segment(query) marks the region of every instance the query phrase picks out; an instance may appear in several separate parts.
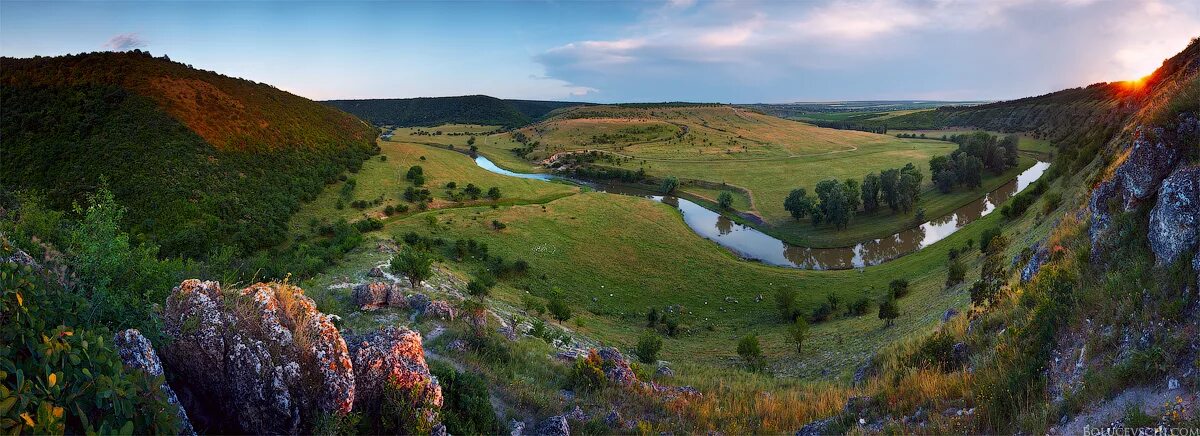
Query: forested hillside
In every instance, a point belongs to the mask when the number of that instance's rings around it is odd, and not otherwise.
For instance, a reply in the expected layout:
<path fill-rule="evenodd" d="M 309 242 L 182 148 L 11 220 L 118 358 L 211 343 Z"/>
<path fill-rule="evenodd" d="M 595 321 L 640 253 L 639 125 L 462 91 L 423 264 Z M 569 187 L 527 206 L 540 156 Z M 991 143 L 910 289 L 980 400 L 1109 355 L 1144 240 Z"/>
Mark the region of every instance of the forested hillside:
<path fill-rule="evenodd" d="M 354 170 L 375 151 L 376 129 L 348 114 L 266 85 L 202 70 L 136 50 L 26 59 L 0 58 L 0 103 L 4 108 L 0 121 L 0 180 L 5 190 L 35 189 L 44 195 L 52 208 L 66 210 L 105 183 L 129 212 L 123 223 L 134 235 L 143 235 L 170 256 L 204 257 L 221 250 L 243 252 L 276 244 L 284 238 L 286 221 L 302 202 L 310 199 L 347 169 Z"/>
<path fill-rule="evenodd" d="M 435 126 L 445 124 L 472 124 L 517 127 L 528 124 L 557 109 L 580 105 L 580 103 L 530 100 L 505 100 L 483 95 L 471 95 L 451 97 L 430 97 L 398 99 L 330 100 L 325 103 L 378 125 L 388 125 L 401 127 L 424 126 Z"/>

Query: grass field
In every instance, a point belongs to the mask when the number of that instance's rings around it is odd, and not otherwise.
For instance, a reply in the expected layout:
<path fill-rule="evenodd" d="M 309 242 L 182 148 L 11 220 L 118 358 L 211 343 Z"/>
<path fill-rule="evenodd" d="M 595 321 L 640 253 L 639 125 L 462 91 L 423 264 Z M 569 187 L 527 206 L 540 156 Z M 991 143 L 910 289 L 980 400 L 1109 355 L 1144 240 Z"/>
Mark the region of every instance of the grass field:
<path fill-rule="evenodd" d="M 963 247 L 967 239 L 979 240 L 979 232 L 1000 222 L 999 214 L 989 215 L 931 247 L 878 266 L 846 271 L 809 271 L 772 267 L 739 259 L 726 250 L 693 234 L 672 207 L 636 197 L 596 192 L 574 193 L 573 188 L 540 181 L 508 179 L 512 183 L 528 184 L 529 195 L 561 196 L 543 204 L 485 205 L 458 205 L 391 219 L 377 237 L 397 236 L 408 232 L 449 239 L 472 238 L 489 244 L 490 252 L 510 260 L 523 259 L 531 263 L 531 272 L 520 278 L 503 281 L 492 296 L 496 303 L 519 307 L 526 292 L 543 296 L 552 290 L 562 291 L 575 309 L 576 318 L 567 323 L 571 329 L 608 344 L 629 348 L 643 329 L 647 309 L 676 305 L 684 311 L 688 333 L 666 340 L 663 359 L 690 365 L 725 367 L 735 364 L 734 341 L 747 333 L 760 334 L 775 373 L 806 377 L 845 376 L 878 348 L 930 328 L 947 308 L 965 306 L 970 298 L 964 286 L 944 289 L 946 252 L 952 247 Z M 774 304 L 774 293 L 781 288 L 798 289 L 805 311 L 816 307 L 832 292 L 845 303 L 864 297 L 874 301 L 885 295 L 888 282 L 895 278 L 910 278 L 913 292 L 899 302 L 903 314 L 894 327 L 884 329 L 873 308 L 867 315 L 842 318 L 815 326 L 805 352 L 798 357 L 787 339 Z M 463 155 L 423 145 L 387 143 L 392 156 L 427 156 L 426 165 L 448 174 L 474 174 L 475 165 Z M 365 271 L 388 256 L 375 251 L 371 241 L 340 266 L 313 279 L 307 287 L 315 292 Z M 448 262 L 442 265 L 468 275 L 482 268 L 479 264 Z M 1030 213 L 1014 225 L 1024 233 L 1036 225 L 1047 225 Z M 978 269 L 979 255 L 977 249 L 967 255 L 968 284 Z M 341 299 L 348 298 L 349 289 L 326 290 Z M 305 211 L 313 216 L 334 213 L 334 208 Z M 502 231 L 491 227 L 493 219 L 507 225 Z"/>
<path fill-rule="evenodd" d="M 499 175 L 477 167 L 469 156 L 453 151 L 412 143 L 389 141 L 379 141 L 384 159 L 378 156 L 368 160 L 358 172 L 346 175 L 356 181 L 350 200 L 381 200 L 380 204 L 360 210 L 353 207 L 343 196 L 343 188 L 349 181 L 342 181 L 324 189 L 317 199 L 305 205 L 288 223 L 293 233 L 311 231 L 310 225 L 313 221 L 326 222 L 342 218 L 352 221 L 369 216 L 384 218 L 383 211 L 387 205 L 406 205 L 410 208 L 408 215 L 417 212 L 416 204 L 405 202 L 402 195 L 405 189 L 413 184 L 404 177 L 410 166 L 420 165 L 427 179 L 424 187 L 430 190 L 434 199 L 430 204 L 431 208 L 457 207 L 464 205 L 448 200 L 446 183 L 455 182 L 459 191 L 469 183 L 473 183 L 485 192 L 491 187 L 499 187 L 503 197 L 498 201 L 478 200 L 466 204 L 512 204 L 544 202 L 579 191 L 577 187 L 555 183 L 548 183 Z M 343 203 L 343 209 L 335 208 L 339 201 Z M 453 136 L 465 140 L 465 136 Z"/>
<path fill-rule="evenodd" d="M 930 157 L 951 153 L 957 145 L 934 139 L 945 132 L 929 132 L 930 139 L 908 139 L 856 131 L 828 129 L 726 106 L 657 107 L 592 106 L 568 110 L 548 120 L 519 130 L 540 145 L 524 160 L 510 150 L 522 146 L 505 133 L 476 137 L 478 151 L 506 169 L 528 172 L 541 170 L 535 163 L 556 153 L 577 150 L 602 150 L 625 158 L 616 163 L 597 163 L 633 170 L 643 167 L 651 177 L 673 176 L 707 183 L 682 185 L 683 195 L 712 203 L 721 189 L 712 186 L 726 183 L 736 187 L 734 209 L 760 217 L 763 223 L 747 222 L 772 235 L 797 245 L 816 247 L 850 246 L 861 241 L 885 237 L 919 224 L 912 214 L 896 214 L 888 210 L 857 216 L 846 229 L 838 230 L 826 225 L 813 226 L 806 219 L 796 223 L 783 208 L 783 200 L 792 189 L 802 186 L 812 193 L 817 182 L 828 178 L 861 180 L 865 173 L 900 167 L 910 162 L 927 173 L 927 163 Z M 1000 186 L 1034 163 L 1032 158 L 1022 158 L 1019 169 L 985 178 L 981 188 L 970 191 L 960 189 L 946 195 L 934 189 L 930 175 L 925 173 L 921 200 L 914 209 L 923 208 L 927 218 L 942 216 Z M 415 136 L 416 129 L 397 129 L 395 139 L 465 147 L 469 136 Z M 1050 150 L 1047 142 L 1023 137 L 1021 149 L 1044 154 Z M 488 132 L 489 126 L 444 126 L 425 130 Z"/>
<path fill-rule="evenodd" d="M 1023 134 L 1019 136 L 1019 149 L 1037 153 L 1044 155 L 1048 155 L 1053 152 L 1052 145 L 1049 141 Z M 970 133 L 976 131 L 975 129 L 959 128 L 957 129 L 925 130 L 889 130 L 888 135 L 909 134 L 924 134 L 929 138 L 939 138 L 944 135 L 950 135 Z M 1001 136 L 1008 135 L 1006 133 L 991 131 L 984 131 L 994 135 Z"/>

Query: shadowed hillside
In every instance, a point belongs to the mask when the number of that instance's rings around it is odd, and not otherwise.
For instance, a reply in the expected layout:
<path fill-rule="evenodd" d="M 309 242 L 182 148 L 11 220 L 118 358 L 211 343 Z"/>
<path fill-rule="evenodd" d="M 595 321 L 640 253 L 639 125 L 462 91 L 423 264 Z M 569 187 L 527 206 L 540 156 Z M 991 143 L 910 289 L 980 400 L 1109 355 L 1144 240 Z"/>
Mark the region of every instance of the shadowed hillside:
<path fill-rule="evenodd" d="M 330 100 L 325 103 L 360 117 L 377 125 L 388 125 L 401 127 L 422 126 L 435 126 L 443 124 L 471 124 L 516 127 L 526 125 L 558 109 L 580 105 L 582 103 L 527 100 L 505 100 L 483 95 L 470 95 L 451 97 L 431 97 L 399 99 Z"/>
<path fill-rule="evenodd" d="M 42 191 L 55 209 L 66 209 L 106 182 L 121 203 L 130 207 L 123 224 L 161 246 L 165 254 L 203 257 L 224 246 L 243 251 L 272 245 L 283 239 L 288 217 L 347 169 L 355 169 L 375 151 L 376 129 L 350 115 L 266 85 L 193 68 L 139 51 L 21 59 L 1 58 L 0 95 L 4 109 L 0 122 L 0 179 L 6 189 L 31 188 Z"/>

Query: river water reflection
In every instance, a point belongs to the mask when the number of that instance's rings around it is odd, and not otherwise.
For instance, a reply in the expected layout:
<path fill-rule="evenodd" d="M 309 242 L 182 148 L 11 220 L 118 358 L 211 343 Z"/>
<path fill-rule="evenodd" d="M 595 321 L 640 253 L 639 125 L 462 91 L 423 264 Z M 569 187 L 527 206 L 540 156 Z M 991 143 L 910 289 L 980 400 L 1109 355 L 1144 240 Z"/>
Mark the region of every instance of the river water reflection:
<path fill-rule="evenodd" d="M 880 264 L 930 245 L 948 236 L 967 224 L 992 212 L 1010 198 L 1036 181 L 1051 165 L 1046 162 L 1038 162 L 1004 185 L 946 215 L 890 236 L 842 248 L 810 248 L 789 244 L 750 227 L 736 223 L 721 215 L 689 200 L 674 197 L 652 196 L 648 197 L 680 209 L 686 225 L 699 235 L 711 240 L 744 258 L 778 266 L 818 270 L 831 269 L 846 269 Z M 500 168 L 480 155 L 475 160 L 480 166 L 490 171 L 516 177 L 544 180 L 557 179 L 553 175 L 514 173 Z"/>

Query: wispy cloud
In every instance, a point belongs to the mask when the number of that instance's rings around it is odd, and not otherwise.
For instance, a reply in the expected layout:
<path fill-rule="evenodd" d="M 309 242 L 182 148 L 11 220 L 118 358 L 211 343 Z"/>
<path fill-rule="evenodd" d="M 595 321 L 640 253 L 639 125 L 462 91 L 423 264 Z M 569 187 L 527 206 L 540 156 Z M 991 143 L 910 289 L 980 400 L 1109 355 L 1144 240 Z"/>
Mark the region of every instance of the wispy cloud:
<path fill-rule="evenodd" d="M 106 49 L 117 51 L 124 51 L 144 47 L 148 44 L 139 34 L 131 32 L 116 35 L 110 38 L 103 46 Z"/>
<path fill-rule="evenodd" d="M 816 0 L 804 2 L 746 1 L 701 3 L 678 9 L 675 1 L 650 8 L 642 22 L 631 23 L 612 38 L 570 42 L 534 55 L 549 76 L 574 85 L 602 90 L 611 99 L 688 99 L 683 83 L 693 84 L 691 91 L 730 99 L 776 101 L 779 94 L 815 97 L 893 97 L 940 94 L 949 90 L 971 98 L 1003 98 L 1040 93 L 1090 80 L 1118 80 L 1154 59 L 1159 61 L 1185 45 L 1191 33 L 1200 32 L 1200 4 L 1192 0 L 1139 0 L 1117 1 L 1071 0 Z"/>

